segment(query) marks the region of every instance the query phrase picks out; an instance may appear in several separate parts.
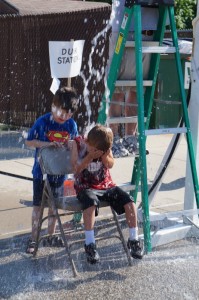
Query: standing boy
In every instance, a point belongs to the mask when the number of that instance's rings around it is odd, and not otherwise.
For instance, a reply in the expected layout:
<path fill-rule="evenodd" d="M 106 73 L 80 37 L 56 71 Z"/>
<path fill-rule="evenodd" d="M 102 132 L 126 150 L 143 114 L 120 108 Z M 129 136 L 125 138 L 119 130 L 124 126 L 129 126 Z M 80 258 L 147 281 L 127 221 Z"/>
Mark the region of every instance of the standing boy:
<path fill-rule="evenodd" d="M 32 171 L 33 175 L 33 200 L 32 223 L 32 235 L 28 242 L 26 253 L 33 254 L 35 246 L 36 232 L 37 232 L 40 209 L 44 184 L 43 178 L 38 159 L 39 148 L 47 146 L 59 147 L 63 147 L 65 143 L 67 143 L 68 139 L 72 139 L 78 135 L 77 126 L 76 122 L 71 118 L 77 107 L 77 96 L 75 90 L 72 88 L 63 87 L 58 89 L 53 98 L 51 112 L 48 113 L 38 118 L 29 132 L 26 142 L 26 146 L 36 148 L 33 169 Z M 52 216 L 48 221 L 48 233 L 50 236 L 48 239 L 48 245 L 60 246 L 62 241 L 58 237 L 52 236 L 55 231 L 56 219 Z M 63 184 L 64 176 L 49 176 L 50 183 L 54 192 Z M 49 208 L 49 215 L 53 214 L 52 210 Z"/>
<path fill-rule="evenodd" d="M 114 159 L 111 149 L 113 141 L 113 133 L 111 129 L 101 125 L 97 125 L 90 130 L 86 139 L 78 137 L 72 143 L 72 165 L 74 169 L 75 179 L 75 187 L 78 199 L 82 204 L 85 234 L 85 250 L 88 262 L 93 264 L 99 261 L 99 255 L 96 249 L 94 231 L 95 215 L 97 215 L 100 201 L 107 201 L 117 214 L 121 214 L 125 213 L 127 224 L 129 228 L 129 238 L 127 244 L 132 257 L 141 259 L 143 255 L 143 251 L 138 238 L 138 234 L 136 210 L 132 197 L 114 184 L 111 177 L 109 170 L 114 164 Z M 96 190 L 104 190 L 104 194 L 96 193 Z"/>

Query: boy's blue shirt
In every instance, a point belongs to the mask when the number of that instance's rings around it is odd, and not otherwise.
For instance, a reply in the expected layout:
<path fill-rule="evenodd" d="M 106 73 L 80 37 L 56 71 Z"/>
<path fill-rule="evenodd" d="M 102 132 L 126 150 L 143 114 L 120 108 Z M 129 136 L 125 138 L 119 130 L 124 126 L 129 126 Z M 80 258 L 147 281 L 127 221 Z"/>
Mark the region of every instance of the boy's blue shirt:
<path fill-rule="evenodd" d="M 53 139 L 53 134 L 55 134 L 55 141 L 58 134 L 58 136 L 62 135 L 64 136 L 68 134 L 70 135 L 69 139 L 74 139 L 78 134 L 77 125 L 75 121 L 71 118 L 64 123 L 65 124 L 60 124 L 54 121 L 51 113 L 48 113 L 38 118 L 30 130 L 29 129 L 27 140 L 31 141 L 32 140 L 36 139 L 42 141 L 50 141 L 48 137 L 49 135 L 51 138 L 51 142 Z M 34 163 L 32 171 L 33 177 L 34 178 L 42 179 L 42 174 L 40 166 L 38 160 L 38 154 L 39 148 L 36 148 L 34 159 Z"/>

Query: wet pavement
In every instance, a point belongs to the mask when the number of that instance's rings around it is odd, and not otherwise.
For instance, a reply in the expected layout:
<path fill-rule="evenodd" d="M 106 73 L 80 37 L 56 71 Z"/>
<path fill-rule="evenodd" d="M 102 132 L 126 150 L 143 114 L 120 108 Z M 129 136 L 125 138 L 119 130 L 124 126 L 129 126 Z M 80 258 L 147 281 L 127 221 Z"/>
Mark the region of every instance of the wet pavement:
<path fill-rule="evenodd" d="M 150 299 L 154 300 L 167 299 L 175 300 L 185 299 L 194 300 L 199 299 L 198 272 L 199 268 L 199 240 L 193 239 L 186 239 L 156 249 L 141 260 L 133 260 L 133 265 L 129 267 L 123 251 L 117 241 L 113 241 L 107 245 L 103 240 L 98 244 L 98 248 L 101 258 L 101 262 L 96 265 L 87 265 L 81 243 L 73 254 L 79 275 L 78 277 L 74 278 L 67 260 L 64 250 L 43 248 L 39 249 L 37 259 L 31 258 L 24 253 L 24 245 L 23 240 L 16 242 L 13 241 L 2 250 L 0 257 L 1 276 L 0 279 L 0 299 L 74 299 L 80 300 L 97 299 L 117 300 L 124 299 Z"/>
<path fill-rule="evenodd" d="M 199 299 L 198 271 L 199 267 L 199 239 L 192 237 L 154 248 L 152 252 L 144 256 L 143 260 L 133 260 L 133 265 L 129 267 L 123 250 L 117 239 L 109 241 L 105 240 L 98 242 L 98 249 L 102 261 L 97 265 L 89 265 L 86 261 L 82 242 L 74 247 L 73 256 L 79 275 L 75 279 L 63 248 L 46 248 L 40 247 L 36 260 L 25 253 L 26 243 L 30 233 L 32 186 L 31 182 L 3 175 L 0 175 L 0 187 L 1 192 L 0 217 L 0 299 L 77 299 L 86 300 L 133 299 L 158 299 L 174 299 L 178 300 L 185 299 Z M 151 209 L 158 212 L 176 211 L 183 208 L 186 158 L 186 145 L 184 137 L 172 161 L 157 197 L 152 203 Z M 33 160 L 31 150 L 23 149 L 23 141 L 15 152 L 13 138 L 11 140 L 12 146 L 7 145 L 7 152 L 1 153 L 0 170 L 25 176 L 31 177 L 31 168 Z M 170 135 L 158 137 L 148 137 L 147 147 L 151 153 L 147 156 L 148 174 L 148 181 L 150 185 L 156 173 L 164 153 L 170 141 Z M 132 156 L 116 160 L 112 173 L 114 180 L 118 183 L 127 182 L 131 177 L 133 162 Z M 124 227 L 126 238 L 128 237 L 128 229 Z M 108 227 L 105 233 L 110 234 Z M 139 206 L 140 194 L 137 201 Z M 5 153 L 9 154 L 5 159 Z"/>

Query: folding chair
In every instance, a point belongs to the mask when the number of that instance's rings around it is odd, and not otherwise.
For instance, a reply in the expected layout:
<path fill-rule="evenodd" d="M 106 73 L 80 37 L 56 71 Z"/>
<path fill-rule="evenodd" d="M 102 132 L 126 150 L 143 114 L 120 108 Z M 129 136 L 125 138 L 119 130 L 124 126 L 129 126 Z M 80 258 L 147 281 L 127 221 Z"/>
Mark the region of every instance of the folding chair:
<path fill-rule="evenodd" d="M 43 175 L 44 183 L 44 187 L 41 206 L 41 211 L 38 226 L 36 241 L 36 246 L 33 255 L 34 258 L 37 253 L 40 240 L 41 240 L 40 235 L 43 221 L 47 219 L 47 217 L 43 218 L 43 214 L 46 204 L 55 212 L 55 216 L 58 222 L 59 227 L 61 236 L 64 242 L 65 249 L 72 267 L 73 273 L 75 277 L 78 275 L 71 253 L 70 245 L 66 238 L 60 216 L 67 215 L 71 215 L 77 212 L 82 212 L 81 204 L 76 197 L 76 195 L 72 196 L 64 196 L 64 194 L 54 196 L 49 180 L 47 175 L 63 175 L 72 174 L 72 169 L 70 160 L 71 156 L 71 150 L 66 147 L 61 148 L 49 147 L 45 147 L 40 149 L 39 156 L 39 161 Z M 112 208 L 113 219 L 115 223 L 118 233 L 118 235 L 112 235 L 106 238 L 111 238 L 116 237 L 120 239 L 126 253 L 129 265 L 133 264 L 132 263 L 130 254 L 124 238 L 118 218 L 114 210 Z M 106 207 L 110 205 L 106 202 L 101 202 L 99 207 Z M 62 214 L 58 214 L 58 209 L 66 211 Z M 122 188 L 126 190 L 126 185 L 123 185 Z"/>

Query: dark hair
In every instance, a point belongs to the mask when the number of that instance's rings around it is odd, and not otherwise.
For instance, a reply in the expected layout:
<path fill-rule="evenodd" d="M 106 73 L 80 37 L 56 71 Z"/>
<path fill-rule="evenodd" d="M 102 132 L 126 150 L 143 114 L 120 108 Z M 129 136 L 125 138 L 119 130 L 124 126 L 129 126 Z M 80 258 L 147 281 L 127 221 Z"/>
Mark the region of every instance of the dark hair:
<path fill-rule="evenodd" d="M 52 104 L 53 104 L 58 107 L 60 107 L 68 112 L 70 111 L 73 112 L 77 110 L 78 101 L 76 92 L 74 88 L 70 87 L 60 87 L 56 92 L 53 98 Z"/>
<path fill-rule="evenodd" d="M 98 124 L 92 128 L 89 132 L 87 137 L 87 141 L 89 144 L 90 145 L 96 148 L 105 152 L 109 149 L 110 149 L 113 143 L 113 133 L 111 129 L 102 125 Z"/>

